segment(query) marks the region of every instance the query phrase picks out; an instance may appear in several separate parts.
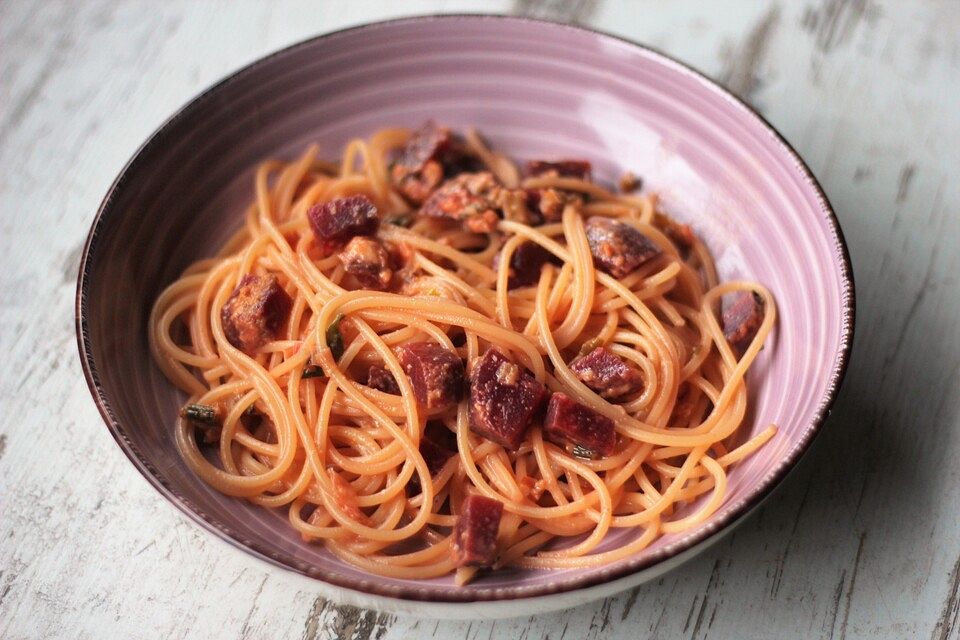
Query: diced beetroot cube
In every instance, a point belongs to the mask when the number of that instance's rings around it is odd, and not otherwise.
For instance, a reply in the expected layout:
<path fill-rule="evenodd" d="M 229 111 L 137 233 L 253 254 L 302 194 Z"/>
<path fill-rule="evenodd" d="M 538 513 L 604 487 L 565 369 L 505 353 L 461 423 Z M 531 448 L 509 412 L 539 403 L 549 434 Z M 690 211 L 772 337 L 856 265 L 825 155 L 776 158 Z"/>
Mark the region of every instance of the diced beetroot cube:
<path fill-rule="evenodd" d="M 583 205 L 583 194 L 551 188 L 525 189 L 527 208 L 533 218 L 532 224 L 541 224 L 545 222 L 556 222 L 561 219 L 563 210 L 568 204 L 575 205 Z M 554 162 L 535 160 L 527 163 L 524 174 L 529 177 L 547 177 L 551 176 L 573 178 L 591 181 L 591 165 L 588 161 L 576 160 L 562 160 Z"/>
<path fill-rule="evenodd" d="M 422 204 L 441 182 L 462 172 L 477 170 L 480 164 L 467 150 L 460 140 L 445 127 L 439 127 L 432 121 L 428 121 L 412 135 L 401 150 L 391 169 L 391 179 L 394 186 L 406 199 L 415 204 Z"/>
<path fill-rule="evenodd" d="M 542 224 L 545 219 L 539 209 L 543 189 L 526 188 L 524 190 L 526 206 L 535 219 L 533 220 L 533 224 Z"/>
<path fill-rule="evenodd" d="M 461 396 L 464 379 L 464 370 L 462 362 L 457 354 L 438 344 L 431 342 L 418 342 L 401 345 L 394 350 L 411 383 L 419 404 L 428 409 L 441 409 L 455 405 Z"/>
<path fill-rule="evenodd" d="M 437 127 L 434 122 L 429 121 L 412 135 L 400 152 L 391 170 L 391 179 L 393 184 L 402 195 L 415 204 L 422 203 L 444 178 L 444 171 L 438 157 L 453 141 L 449 129 Z"/>
<path fill-rule="evenodd" d="M 583 405 L 578 403 L 562 392 L 555 392 L 550 398 L 543 427 L 544 436 L 553 442 L 563 445 L 573 445 L 592 453 L 607 456 L 614 453 L 616 441 L 614 421 Z"/>
<path fill-rule="evenodd" d="M 419 450 L 425 461 L 431 476 L 436 476 L 442 469 L 448 460 L 456 454 L 457 449 L 456 436 L 451 432 L 439 421 L 428 421 L 420 441 Z M 421 492 L 421 483 L 419 475 L 414 473 L 407 485 L 407 494 L 411 496 Z"/>
<path fill-rule="evenodd" d="M 591 180 L 591 162 L 583 160 L 561 160 L 553 162 L 538 160 L 534 160 L 527 163 L 525 169 L 525 175 L 532 177 L 543 176 L 553 173 L 560 177 L 570 177 L 588 181 Z"/>
<path fill-rule="evenodd" d="M 263 276 L 246 274 L 221 309 L 221 320 L 226 337 L 233 346 L 249 354 L 273 338 L 280 332 L 288 318 L 292 305 L 292 300 L 279 283 L 277 277 L 271 274 Z"/>
<path fill-rule="evenodd" d="M 355 236 L 373 236 L 379 227 L 379 218 L 377 209 L 367 196 L 360 194 L 329 201 L 312 206 L 306 213 L 312 230 L 323 251 L 329 253 Z"/>
<path fill-rule="evenodd" d="M 690 224 L 677 223 L 675 222 L 664 229 L 665 234 L 683 250 L 689 250 L 695 245 L 696 237 Z"/>
<path fill-rule="evenodd" d="M 537 411 L 541 408 L 546 396 L 546 388 L 521 366 L 512 362 L 497 349 L 491 347 L 475 364 L 470 375 L 470 409 L 469 420 L 471 430 L 477 434 L 510 449 L 518 448 Z"/>
<path fill-rule="evenodd" d="M 447 460 L 456 454 L 438 445 L 426 437 L 421 439 L 419 447 L 419 452 L 424 459 L 431 477 L 435 476 L 441 471 Z M 406 494 L 411 497 L 420 494 L 422 491 L 421 479 L 419 473 L 414 472 L 407 484 L 405 488 Z"/>
<path fill-rule="evenodd" d="M 547 222 L 557 222 L 561 220 L 564 208 L 569 204 L 580 207 L 583 203 L 583 195 L 576 193 L 552 188 L 533 189 L 529 188 L 524 190 L 526 206 L 533 219 L 532 224 L 540 224 Z"/>
<path fill-rule="evenodd" d="M 441 471 L 448 459 L 455 455 L 453 452 L 441 446 L 429 438 L 425 436 L 421 439 L 419 450 L 425 461 L 432 477 Z"/>
<path fill-rule="evenodd" d="M 764 311 L 763 299 L 753 292 L 741 291 L 734 294 L 724 301 L 722 316 L 724 335 L 735 351 L 741 354 L 749 346 L 763 321 Z"/>
<path fill-rule="evenodd" d="M 588 354 L 580 358 L 570 365 L 571 370 L 585 384 L 604 398 L 618 398 L 635 392 L 642 388 L 643 381 L 639 372 L 625 363 L 623 359 L 604 347 L 598 347 Z"/>
<path fill-rule="evenodd" d="M 431 120 L 426 122 L 410 136 L 397 157 L 394 166 L 399 166 L 412 171 L 420 170 L 428 161 L 439 159 L 445 151 L 455 144 L 455 139 L 448 127 L 441 127 Z"/>
<path fill-rule="evenodd" d="M 353 238 L 339 255 L 345 271 L 355 277 L 364 288 L 378 290 L 384 290 L 389 287 L 393 277 L 392 262 L 389 254 L 386 249 L 377 239 L 368 237 L 359 236 Z"/>
<path fill-rule="evenodd" d="M 586 234 L 596 267 L 616 278 L 622 278 L 631 273 L 643 264 L 661 253 L 660 249 L 644 235 L 628 224 L 607 218 L 595 216 L 588 219 L 586 225 Z"/>
<path fill-rule="evenodd" d="M 509 289 L 530 286 L 538 282 L 543 266 L 549 263 L 554 264 L 560 264 L 560 260 L 541 245 L 528 241 L 520 244 L 510 257 L 508 287 Z M 500 253 L 494 259 L 494 270 L 499 269 L 500 259 Z"/>
<path fill-rule="evenodd" d="M 439 420 L 432 420 L 427 422 L 420 443 L 420 450 L 430 471 L 431 475 L 435 475 L 441 470 L 448 459 L 456 454 L 458 449 L 456 435 L 452 432 Z"/>
<path fill-rule="evenodd" d="M 443 183 L 424 203 L 420 211 L 423 216 L 438 218 L 447 218 L 460 221 L 466 229 L 475 233 L 488 233 L 494 230 L 500 218 L 498 212 L 501 208 L 504 191 L 491 172 L 463 173 Z"/>
<path fill-rule="evenodd" d="M 400 395 L 400 390 L 399 386 L 393 375 L 384 367 L 380 365 L 372 365 L 369 369 L 367 375 L 367 386 L 389 394 Z"/>
<path fill-rule="evenodd" d="M 451 550 L 455 564 L 459 567 L 469 566 L 484 567 L 492 566 L 497 556 L 497 536 L 503 509 L 502 502 L 479 495 L 470 495 L 465 498 L 454 528 Z"/>
<path fill-rule="evenodd" d="M 458 450 L 457 437 L 455 433 L 446 427 L 442 421 L 438 420 L 429 420 L 425 426 L 423 437 L 429 440 L 444 449 L 454 452 Z"/>

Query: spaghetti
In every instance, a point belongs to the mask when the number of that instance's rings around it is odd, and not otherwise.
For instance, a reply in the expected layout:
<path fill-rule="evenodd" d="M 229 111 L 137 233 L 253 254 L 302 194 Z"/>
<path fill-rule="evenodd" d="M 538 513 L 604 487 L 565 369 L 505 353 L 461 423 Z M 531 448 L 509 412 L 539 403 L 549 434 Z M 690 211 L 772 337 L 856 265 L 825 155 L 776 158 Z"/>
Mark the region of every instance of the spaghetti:
<path fill-rule="evenodd" d="M 636 553 L 664 534 L 680 532 L 704 522 L 724 501 L 727 470 L 776 434 L 774 425 L 734 447 L 748 405 L 745 375 L 775 323 L 775 301 L 763 285 L 742 281 L 719 283 L 711 256 L 694 234 L 659 211 L 655 195 L 614 193 L 593 182 L 584 162 L 531 163 L 523 178 L 518 167 L 471 132 L 462 140 L 430 124 L 416 133 L 392 128 L 348 143 L 338 164 L 321 161 L 314 146 L 293 162 L 266 161 L 255 172 L 255 197 L 242 227 L 214 258 L 198 261 L 160 295 L 152 311 L 149 328 L 152 353 L 164 374 L 190 397 L 175 430 L 176 445 L 192 471 L 218 491 L 286 512 L 291 526 L 307 541 L 320 541 L 338 558 L 376 574 L 420 580 L 456 572 L 459 584 L 469 580 L 478 567 L 570 568 L 605 564 Z M 633 540 L 616 548 L 600 547 L 612 528 L 636 530 Z M 496 517 L 476 527 L 471 514 L 496 502 Z M 496 351 L 496 378 L 484 378 L 479 363 Z M 482 395 L 514 386 L 503 406 Z M 418 368 L 446 361 L 443 376 Z M 496 411 L 518 418 L 507 426 Z"/>

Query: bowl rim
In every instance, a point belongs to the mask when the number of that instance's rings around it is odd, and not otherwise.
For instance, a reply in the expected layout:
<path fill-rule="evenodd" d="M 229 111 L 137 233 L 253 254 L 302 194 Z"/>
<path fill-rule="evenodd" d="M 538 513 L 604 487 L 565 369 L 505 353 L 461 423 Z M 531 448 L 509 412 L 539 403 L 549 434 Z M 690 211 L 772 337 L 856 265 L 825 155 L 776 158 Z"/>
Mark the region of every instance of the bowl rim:
<path fill-rule="evenodd" d="M 101 201 L 85 241 L 79 265 L 75 303 L 76 334 L 81 364 L 89 389 L 102 418 L 116 443 L 148 483 L 196 525 L 250 556 L 309 579 L 378 598 L 451 604 L 484 601 L 514 601 L 572 592 L 610 583 L 651 568 L 723 535 L 781 485 L 807 451 L 825 423 L 838 394 L 849 363 L 853 343 L 856 312 L 855 283 L 849 250 L 839 221 L 820 183 L 794 148 L 771 123 L 746 102 L 697 69 L 653 47 L 598 29 L 536 18 L 484 13 L 433 13 L 369 22 L 316 35 L 279 49 L 234 70 L 181 105 L 148 136 L 121 169 Z M 159 476 L 151 463 L 139 452 L 116 417 L 101 384 L 88 330 L 87 297 L 90 284 L 90 258 L 103 226 L 113 214 L 116 195 L 133 169 L 152 153 L 163 147 L 173 127 L 234 81 L 273 59 L 327 38 L 386 26 L 439 20 L 446 21 L 500 21 L 535 24 L 547 28 L 582 32 L 639 50 L 664 65 L 695 80 L 761 126 L 774 142 L 778 151 L 790 158 L 812 192 L 833 236 L 839 271 L 841 306 L 840 347 L 834 358 L 826 393 L 821 397 L 813 418 L 775 469 L 750 490 L 735 508 L 715 519 L 706 527 L 642 559 L 635 557 L 607 566 L 607 570 L 558 583 L 549 581 L 531 586 L 510 586 L 473 590 L 407 585 L 387 585 L 312 566 L 310 573 L 286 561 L 269 548 L 242 538 L 239 534 L 202 511 Z"/>

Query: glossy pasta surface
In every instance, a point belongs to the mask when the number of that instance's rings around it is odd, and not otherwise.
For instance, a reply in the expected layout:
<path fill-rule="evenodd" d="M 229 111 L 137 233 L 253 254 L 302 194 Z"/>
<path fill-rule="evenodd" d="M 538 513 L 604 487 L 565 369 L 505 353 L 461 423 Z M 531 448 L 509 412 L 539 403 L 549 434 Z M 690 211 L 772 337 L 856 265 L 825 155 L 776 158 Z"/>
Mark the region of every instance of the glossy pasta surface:
<path fill-rule="evenodd" d="M 461 141 L 473 163 L 469 175 L 488 174 L 497 189 L 495 215 L 427 215 L 432 201 L 418 202 L 398 183 L 397 156 L 410 142 L 411 131 L 388 129 L 348 143 L 338 163 L 325 162 L 313 146 L 292 162 L 268 160 L 259 169 L 244 226 L 216 257 L 195 263 L 157 299 L 150 319 L 150 349 L 163 372 L 188 395 L 191 408 L 175 425 L 177 446 L 194 473 L 221 492 L 284 511 L 304 540 L 323 544 L 338 557 L 373 573 L 402 578 L 429 578 L 455 572 L 462 583 L 479 568 L 464 561 L 454 537 L 466 497 L 478 494 L 502 503 L 493 561 L 482 563 L 482 571 L 505 566 L 562 568 L 601 565 L 635 553 L 663 534 L 698 526 L 724 502 L 727 468 L 765 444 L 777 431 L 773 425 L 745 443 L 733 446 L 748 407 L 747 371 L 776 322 L 775 299 L 761 284 L 743 281 L 719 283 L 711 256 L 692 230 L 659 212 L 654 193 L 618 193 L 564 168 L 530 174 L 487 146 L 471 131 Z M 514 447 L 481 435 L 472 412 L 481 385 L 469 383 L 478 360 L 493 347 L 520 373 L 614 425 L 613 448 L 604 454 L 544 432 L 544 406 L 538 406 Z M 397 354 L 412 343 L 435 343 L 462 363 L 465 381 L 454 401 L 433 406 L 417 395 L 416 382 Z M 261 343 L 240 342 L 228 312 L 247 276 L 271 279 L 284 302 L 276 327 L 260 316 Z M 373 204 L 379 224 L 351 239 L 321 240 L 312 221 L 319 207 L 361 195 Z M 596 240 L 605 219 L 631 228 L 646 243 L 624 267 L 616 244 Z M 762 311 L 734 342 L 724 303 L 746 291 Z M 636 383 L 615 387 L 587 371 L 583 359 L 598 348 Z M 634 541 L 615 549 L 597 550 L 611 528 L 636 529 Z M 434 194 L 462 175 L 447 167 L 427 190 Z M 677 511 L 697 499 L 697 509 Z M 363 270 L 371 259 L 381 270 Z"/>

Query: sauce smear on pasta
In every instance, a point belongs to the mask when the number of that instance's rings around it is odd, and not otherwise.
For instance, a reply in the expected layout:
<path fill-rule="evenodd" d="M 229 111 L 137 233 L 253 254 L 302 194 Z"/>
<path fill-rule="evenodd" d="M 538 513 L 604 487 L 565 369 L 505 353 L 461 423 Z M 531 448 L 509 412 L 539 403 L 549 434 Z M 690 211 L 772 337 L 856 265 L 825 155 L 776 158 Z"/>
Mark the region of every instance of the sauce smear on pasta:
<path fill-rule="evenodd" d="M 338 164 L 322 161 L 315 146 L 293 162 L 267 160 L 255 174 L 255 197 L 241 229 L 216 256 L 193 264 L 157 298 L 150 320 L 150 348 L 163 373 L 189 396 L 175 429 L 176 443 L 188 466 L 213 488 L 282 511 L 304 540 L 322 543 L 337 557 L 377 575 L 418 579 L 454 574 L 461 585 L 482 571 L 508 566 L 537 569 L 587 567 L 634 555 L 659 537 L 698 526 L 723 504 L 729 466 L 754 452 L 777 433 L 773 425 L 749 439 L 738 433 L 747 410 L 746 373 L 775 323 L 775 303 L 768 289 L 749 281 L 719 282 L 711 256 L 691 228 L 660 212 L 655 194 L 611 191 L 592 180 L 591 165 L 583 160 L 533 160 L 520 168 L 469 131 L 463 138 L 431 122 L 416 131 L 388 129 L 348 143 Z M 601 545 L 613 529 L 629 529 L 628 542 L 612 548 Z M 636 189 L 639 181 L 631 176 L 622 189 Z"/>

